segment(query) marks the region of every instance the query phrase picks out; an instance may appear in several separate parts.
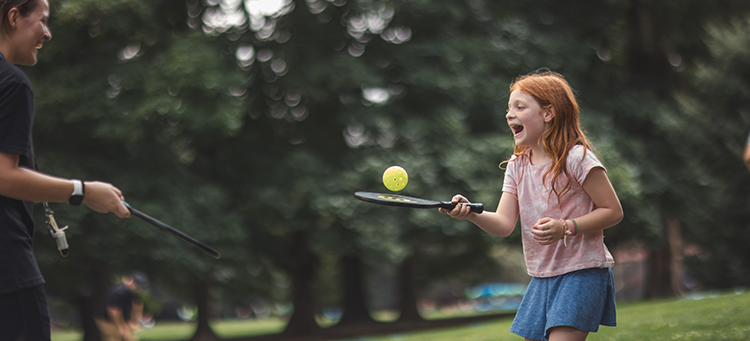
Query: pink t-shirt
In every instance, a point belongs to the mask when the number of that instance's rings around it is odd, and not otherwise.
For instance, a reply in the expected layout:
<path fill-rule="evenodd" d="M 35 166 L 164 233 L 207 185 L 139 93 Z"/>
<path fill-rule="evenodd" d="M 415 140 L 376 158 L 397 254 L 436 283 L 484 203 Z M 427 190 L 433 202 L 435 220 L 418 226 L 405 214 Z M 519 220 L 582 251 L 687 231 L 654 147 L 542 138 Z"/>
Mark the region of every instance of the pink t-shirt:
<path fill-rule="evenodd" d="M 546 186 L 543 182 L 543 175 L 550 162 L 540 165 L 532 165 L 528 156 L 511 157 L 506 168 L 503 191 L 515 195 L 518 199 L 524 255 L 528 274 L 535 277 L 551 277 L 581 269 L 599 267 L 613 267 L 614 260 L 603 241 L 603 231 L 567 236 L 567 247 L 563 245 L 563 240 L 547 245 L 540 244 L 533 238 L 532 227 L 540 218 L 568 219 L 577 218 L 595 210 L 595 204 L 581 186 L 591 170 L 596 167 L 604 168 L 593 152 L 588 150 L 583 158 L 584 147 L 577 145 L 571 149 L 567 158 L 567 171 L 574 179 L 571 188 L 562 198 L 562 206 L 558 207 L 557 195 L 551 190 L 551 174 L 548 178 Z M 563 172 L 558 179 L 557 190 L 561 191 L 568 179 Z"/>

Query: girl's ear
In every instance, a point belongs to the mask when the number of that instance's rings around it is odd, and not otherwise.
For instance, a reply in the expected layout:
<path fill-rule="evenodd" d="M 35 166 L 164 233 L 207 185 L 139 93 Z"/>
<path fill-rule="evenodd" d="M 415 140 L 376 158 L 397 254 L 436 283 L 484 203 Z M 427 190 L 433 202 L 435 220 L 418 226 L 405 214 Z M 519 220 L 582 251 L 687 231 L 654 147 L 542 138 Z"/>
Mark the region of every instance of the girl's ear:
<path fill-rule="evenodd" d="M 549 123 L 555 116 L 555 111 L 553 106 L 551 105 L 550 105 L 546 107 L 543 114 L 543 118 L 545 123 Z"/>

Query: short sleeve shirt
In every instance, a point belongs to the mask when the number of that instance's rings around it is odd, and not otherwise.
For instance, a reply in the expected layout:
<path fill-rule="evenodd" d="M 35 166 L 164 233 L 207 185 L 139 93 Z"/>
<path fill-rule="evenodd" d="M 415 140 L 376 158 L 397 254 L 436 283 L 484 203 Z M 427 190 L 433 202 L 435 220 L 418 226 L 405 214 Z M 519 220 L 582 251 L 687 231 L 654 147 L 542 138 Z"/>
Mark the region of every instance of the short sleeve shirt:
<path fill-rule="evenodd" d="M 0 293 L 7 293 L 23 289 L 44 283 L 42 276 L 33 253 L 32 242 L 34 231 L 34 226 L 32 218 L 33 210 L 33 203 L 0 196 Z M 32 140 L 32 128 L 34 117 L 34 107 L 33 94 L 29 80 L 20 69 L 0 59 L 0 152 L 10 154 L 19 155 L 19 166 L 34 169 L 34 158 Z"/>
<path fill-rule="evenodd" d="M 528 274 L 535 277 L 551 277 L 586 268 L 601 267 L 613 267 L 614 261 L 603 240 L 603 231 L 567 236 L 567 247 L 563 245 L 563 240 L 547 245 L 541 245 L 533 238 L 532 227 L 540 219 L 547 217 L 558 219 L 573 219 L 584 215 L 596 209 L 593 201 L 581 186 L 592 169 L 596 167 L 604 168 L 594 153 L 587 149 L 584 156 L 584 148 L 578 145 L 571 148 L 567 160 L 567 172 L 574 178 L 570 189 L 563 197 L 559 207 L 557 196 L 551 189 L 551 176 L 543 180 L 543 176 L 550 164 L 532 165 L 528 156 L 513 157 L 507 165 L 503 187 L 503 191 L 515 195 L 518 200 L 521 223 L 523 248 Z M 559 175 L 557 189 L 561 191 L 567 181 L 565 173 Z"/>

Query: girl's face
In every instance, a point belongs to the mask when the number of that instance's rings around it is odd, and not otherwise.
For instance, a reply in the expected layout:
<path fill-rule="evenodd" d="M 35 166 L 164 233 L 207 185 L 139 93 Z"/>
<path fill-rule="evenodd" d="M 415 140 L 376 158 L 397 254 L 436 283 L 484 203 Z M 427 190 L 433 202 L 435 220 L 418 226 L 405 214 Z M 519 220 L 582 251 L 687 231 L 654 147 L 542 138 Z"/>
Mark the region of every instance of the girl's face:
<path fill-rule="evenodd" d="M 29 65 L 34 65 L 37 61 L 37 50 L 42 48 L 43 43 L 51 39 L 52 35 L 47 23 L 49 16 L 49 5 L 48 0 L 37 0 L 38 4 L 35 10 L 26 16 L 20 15 L 17 11 L 15 16 L 11 17 L 13 8 L 9 14 L 12 31 L 9 35 L 9 39 L 13 47 L 11 51 L 11 55 L 6 57 L 12 64 Z"/>
<path fill-rule="evenodd" d="M 541 146 L 541 142 L 540 137 L 549 126 L 549 123 L 554 115 L 553 111 L 548 109 L 543 109 L 533 97 L 517 89 L 511 93 L 508 105 L 508 110 L 506 116 L 507 122 L 512 131 L 516 146 L 528 147 L 534 150 Z"/>

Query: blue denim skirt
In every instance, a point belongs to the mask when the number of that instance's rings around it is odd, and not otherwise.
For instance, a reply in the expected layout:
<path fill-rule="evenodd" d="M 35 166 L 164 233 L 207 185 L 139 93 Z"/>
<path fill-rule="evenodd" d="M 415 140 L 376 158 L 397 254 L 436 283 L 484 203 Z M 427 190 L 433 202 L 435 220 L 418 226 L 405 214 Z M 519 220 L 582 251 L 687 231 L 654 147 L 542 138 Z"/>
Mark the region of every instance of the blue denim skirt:
<path fill-rule="evenodd" d="M 592 332 L 598 331 L 599 325 L 616 326 L 616 310 L 613 274 L 611 268 L 591 268 L 576 271 L 553 277 L 545 278 L 533 277 L 522 300 L 521 304 L 510 329 L 513 333 L 532 340 L 548 340 L 550 328 L 558 326 L 570 326 L 583 331 Z"/>

